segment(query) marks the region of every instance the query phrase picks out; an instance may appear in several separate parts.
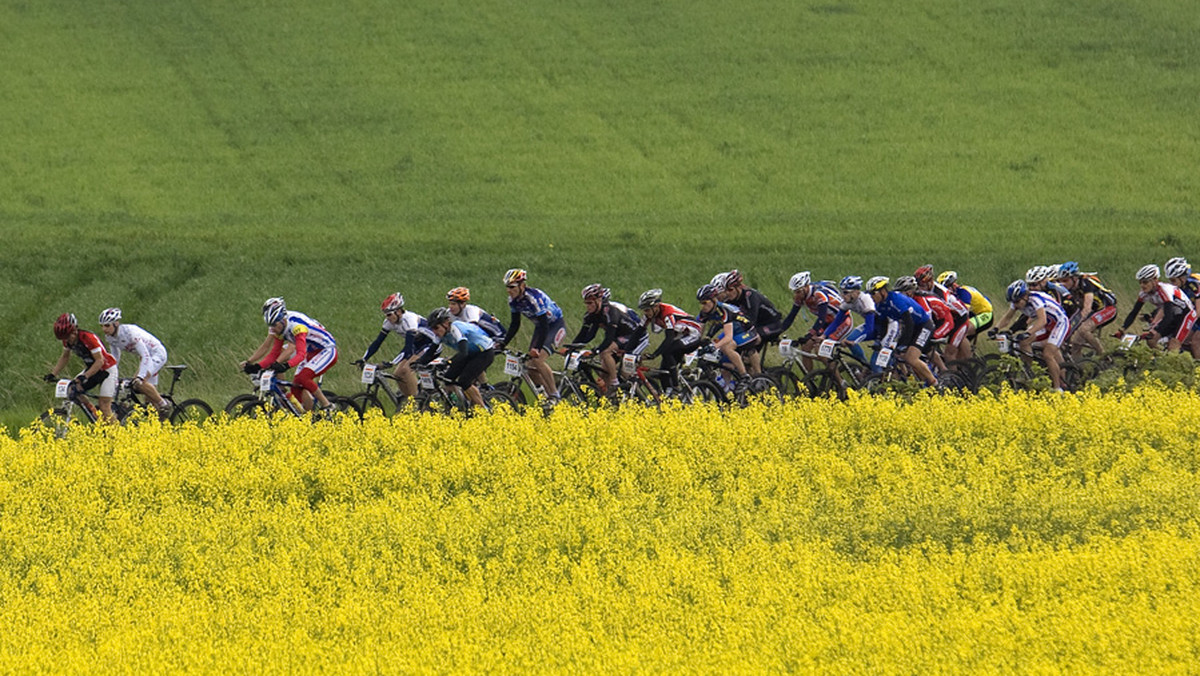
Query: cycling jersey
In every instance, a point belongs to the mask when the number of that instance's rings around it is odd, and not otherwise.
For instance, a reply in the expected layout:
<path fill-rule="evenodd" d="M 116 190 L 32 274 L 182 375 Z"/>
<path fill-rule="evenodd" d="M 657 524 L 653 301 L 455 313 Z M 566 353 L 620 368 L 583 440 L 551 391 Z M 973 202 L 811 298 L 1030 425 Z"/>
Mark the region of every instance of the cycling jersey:
<path fill-rule="evenodd" d="M 956 317 L 944 300 L 936 291 L 929 292 L 918 292 L 913 299 L 928 313 L 934 323 L 934 329 L 930 338 L 936 340 L 946 339 L 955 327 Z"/>
<path fill-rule="evenodd" d="M 906 315 L 911 317 L 914 324 L 920 325 L 931 320 L 929 313 L 910 297 L 895 291 L 890 291 L 881 303 L 877 303 L 876 310 L 879 315 L 893 321 L 899 321 Z"/>
<path fill-rule="evenodd" d="M 1158 282 L 1150 292 L 1140 292 L 1132 310 L 1126 319 L 1123 330 L 1128 328 L 1146 303 L 1150 303 L 1162 311 L 1162 316 L 1154 328 L 1160 335 L 1176 338 L 1181 341 L 1186 339 L 1195 322 L 1196 315 L 1193 303 L 1180 288 L 1168 283 Z"/>
<path fill-rule="evenodd" d="M 834 321 L 838 316 L 844 299 L 835 289 L 818 284 L 812 284 L 809 292 L 802 305 L 794 303 L 792 309 L 782 323 L 780 330 L 785 331 L 790 327 L 802 307 L 814 315 L 815 321 L 810 331 L 816 333 L 825 331 Z"/>
<path fill-rule="evenodd" d="M 477 325 L 481 328 L 493 339 L 503 337 L 506 332 L 505 327 L 492 315 L 488 313 L 478 306 L 471 304 L 463 304 L 460 312 L 456 315 L 451 309 L 451 315 L 455 319 L 472 323 Z"/>
<path fill-rule="evenodd" d="M 77 338 L 73 345 L 69 345 L 65 339 L 62 344 L 80 357 L 85 366 L 84 371 L 88 370 L 98 359 L 101 363 L 101 370 L 107 370 L 117 365 L 117 360 L 105 348 L 96 334 L 80 329 L 77 333 Z"/>
<path fill-rule="evenodd" d="M 1200 295 L 1200 273 L 1191 273 L 1183 278 L 1183 281 L 1178 288 L 1193 301 L 1193 305 L 1195 305 L 1196 300 Z"/>
<path fill-rule="evenodd" d="M 115 361 L 119 363 L 122 352 L 136 352 L 139 357 L 139 368 L 137 376 L 153 385 L 157 385 L 157 375 L 167 360 L 167 352 L 163 344 L 154 336 L 137 325 L 123 323 L 118 326 L 114 335 L 105 337 Z"/>
<path fill-rule="evenodd" d="M 602 327 L 605 333 L 604 339 L 594 350 L 598 352 L 606 349 L 616 341 L 622 348 L 636 337 L 644 336 L 645 330 L 639 316 L 635 311 L 617 302 L 606 301 L 601 304 L 598 312 L 585 314 L 581 329 L 572 342 L 582 344 L 590 342 Z"/>
<path fill-rule="evenodd" d="M 493 349 L 495 345 L 490 336 L 480 327 L 473 323 L 460 320 L 454 320 L 446 334 L 438 342 L 448 344 L 460 354 L 472 355 Z"/>
<path fill-rule="evenodd" d="M 702 332 L 702 325 L 692 316 L 678 307 L 665 303 L 660 303 L 658 315 L 643 322 L 654 332 L 669 331 L 675 333 L 680 340 L 691 342 L 699 340 Z"/>
<path fill-rule="evenodd" d="M 720 302 L 715 302 L 709 312 L 697 314 L 697 319 L 703 324 L 711 324 L 708 330 L 708 335 L 711 336 L 722 330 L 725 324 L 732 324 L 735 336 L 747 333 L 753 333 L 754 329 L 753 322 L 735 306 Z"/>
<path fill-rule="evenodd" d="M 1079 276 L 1075 291 L 1079 292 L 1079 298 L 1082 299 L 1083 294 L 1092 293 L 1094 300 L 1094 311 L 1100 307 L 1115 306 L 1117 301 L 1114 293 L 1100 282 L 1099 278 L 1093 273 L 1087 273 Z M 1100 306 L 1095 308 L 1095 300 L 1100 300 Z"/>
<path fill-rule="evenodd" d="M 522 315 L 531 319 L 545 319 L 553 321 L 563 318 L 562 309 L 543 292 L 537 288 L 527 287 L 524 294 L 517 298 L 508 300 L 511 311 L 515 315 Z"/>
<path fill-rule="evenodd" d="M 436 343 L 436 336 L 428 326 L 427 320 L 416 312 L 402 310 L 396 322 L 385 318 L 380 332 L 363 355 L 362 360 L 367 361 L 379 349 L 389 332 L 404 336 L 404 345 L 401 352 L 388 363 L 395 364 L 405 360 L 416 354 L 425 352 Z"/>
<path fill-rule="evenodd" d="M 831 338 L 834 331 L 849 317 L 851 312 L 857 313 L 864 318 L 864 323 L 849 333 L 846 338 L 853 343 L 859 342 L 865 338 L 873 337 L 876 332 L 875 320 L 877 312 L 875 303 L 871 295 L 861 291 L 853 301 L 844 298 L 838 312 L 825 332 L 826 338 Z"/>
<path fill-rule="evenodd" d="M 730 303 L 739 309 L 750 321 L 753 326 L 768 326 L 781 321 L 782 315 L 775 307 L 772 302 L 756 289 L 747 287 Z"/>
<path fill-rule="evenodd" d="M 520 297 L 509 300 L 511 315 L 510 326 L 503 340 L 505 344 L 510 343 L 519 331 L 522 315 L 536 321 L 530 349 L 553 351 L 565 336 L 566 328 L 561 309 L 543 291 L 528 286 Z"/>
<path fill-rule="evenodd" d="M 959 301 L 967 305 L 971 314 L 976 316 L 993 312 L 993 306 L 988 298 L 974 287 L 966 285 L 957 285 L 953 292 Z"/>
<path fill-rule="evenodd" d="M 264 368 L 269 367 L 282 352 L 284 343 L 292 343 L 295 347 L 295 353 L 288 362 L 289 367 L 295 367 L 317 357 L 317 353 L 327 350 L 336 355 L 336 342 L 333 337 L 320 323 L 304 314 L 296 311 L 287 311 L 285 326 L 281 333 L 277 333 L 273 324 L 269 329 L 269 335 L 275 338 L 275 344 L 271 351 L 260 365 Z M 332 360 L 336 361 L 335 355 Z"/>

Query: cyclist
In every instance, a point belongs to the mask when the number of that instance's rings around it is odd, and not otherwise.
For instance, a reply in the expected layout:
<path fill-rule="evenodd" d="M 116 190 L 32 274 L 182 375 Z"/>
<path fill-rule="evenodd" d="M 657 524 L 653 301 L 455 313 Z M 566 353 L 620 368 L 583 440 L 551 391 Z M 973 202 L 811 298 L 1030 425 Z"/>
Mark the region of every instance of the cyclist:
<path fill-rule="evenodd" d="M 611 300 L 611 290 L 596 283 L 582 288 L 581 294 L 586 310 L 582 327 L 571 343 L 582 345 L 590 343 L 602 328 L 605 336 L 602 341 L 593 351 L 599 355 L 601 363 L 600 369 L 604 377 L 603 383 L 607 392 L 615 392 L 618 385 L 617 355 L 621 353 L 641 354 L 648 345 L 648 335 L 637 312 L 620 303 Z"/>
<path fill-rule="evenodd" d="M 280 373 L 291 368 L 296 369 L 290 393 L 299 401 L 305 411 L 313 410 L 314 398 L 323 410 L 335 409 L 318 386 L 318 379 L 337 362 L 338 353 L 335 339 L 322 324 L 302 313 L 288 310 L 282 297 L 273 297 L 263 303 L 263 316 L 268 328 L 268 336 L 248 359 L 239 364 L 245 373 L 254 374 L 267 369 Z"/>
<path fill-rule="evenodd" d="M 669 394 L 679 387 L 677 367 L 687 353 L 694 351 L 700 345 L 702 334 L 702 326 L 695 318 L 676 306 L 662 302 L 662 288 L 645 291 L 639 298 L 638 307 L 643 313 L 645 327 L 653 332 L 664 332 L 664 337 L 657 347 L 646 359 L 653 359 L 661 356 L 660 369 L 666 373 L 660 383 L 663 391 Z"/>
<path fill-rule="evenodd" d="M 1098 354 L 1103 354 L 1103 347 L 1099 340 L 1098 330 L 1114 321 L 1117 313 L 1115 294 L 1104 286 L 1094 273 L 1082 273 L 1077 262 L 1069 261 L 1060 265 L 1058 272 L 1058 281 L 1071 294 L 1076 312 L 1071 317 L 1074 328 L 1069 339 L 1069 343 L 1072 355 L 1078 359 L 1085 344 L 1089 346 Z"/>
<path fill-rule="evenodd" d="M 1178 286 L 1160 281 L 1161 272 L 1157 265 L 1150 264 L 1142 267 L 1135 275 L 1140 287 L 1140 292 L 1131 311 L 1117 335 L 1124 333 L 1132 323 L 1146 302 L 1156 306 L 1157 310 L 1151 320 L 1148 330 L 1144 336 L 1153 344 L 1157 344 L 1159 337 L 1168 337 L 1168 350 L 1177 352 L 1189 337 L 1196 319 L 1196 312 L 1193 303 Z"/>
<path fill-rule="evenodd" d="M 832 287 L 819 282 L 812 282 L 811 272 L 805 271 L 794 274 L 789 281 L 789 287 L 793 293 L 793 308 L 780 324 L 780 333 L 788 330 L 803 307 L 815 316 L 814 323 L 802 340 L 802 351 L 812 353 L 820 341 L 825 339 L 840 340 L 847 335 L 852 327 L 852 320 L 848 313 L 839 312 L 844 301 L 840 293 Z M 801 361 L 806 371 L 811 369 L 812 358 L 802 356 Z"/>
<path fill-rule="evenodd" d="M 888 330 L 883 340 L 883 347 L 894 347 L 901 360 L 908 364 L 914 374 L 929 386 L 936 386 L 936 379 L 921 357 L 931 334 L 933 325 L 929 314 L 912 299 L 905 295 L 890 289 L 890 279 L 883 276 L 876 276 L 867 281 L 867 289 L 875 303 L 877 314 L 889 320 Z"/>
<path fill-rule="evenodd" d="M 1189 298 L 1200 314 L 1200 274 L 1193 273 L 1190 265 L 1186 259 L 1181 257 L 1176 257 L 1167 261 L 1164 270 L 1169 282 L 1182 290 Z M 1200 359 L 1200 320 L 1194 322 L 1192 332 L 1185 342 L 1189 347 L 1194 358 Z"/>
<path fill-rule="evenodd" d="M 995 332 L 1002 330 L 1015 315 L 1019 314 L 1028 320 L 1028 330 L 1015 336 L 1023 352 L 1022 357 L 1027 363 L 1034 347 L 1041 347 L 1044 361 L 1056 392 L 1063 391 L 1062 369 L 1063 361 L 1061 347 L 1067 335 L 1070 324 L 1066 311 L 1050 294 L 1033 289 L 1023 280 L 1012 281 L 1006 290 L 1006 299 L 1011 305 L 996 323 Z"/>
<path fill-rule="evenodd" d="M 139 359 L 138 371 L 131 384 L 132 388 L 146 397 L 161 415 L 167 413 L 170 406 L 161 396 L 157 389 L 159 372 L 166 364 L 168 357 L 166 349 L 160 340 L 139 326 L 122 322 L 122 313 L 119 307 L 105 309 L 99 316 L 99 321 L 111 354 L 119 364 L 122 352 L 135 352 Z"/>
<path fill-rule="evenodd" d="M 700 303 L 700 312 L 695 318 L 703 325 L 711 325 L 707 332 L 707 337 L 713 339 L 713 344 L 732 365 L 739 378 L 737 385 L 743 387 L 749 375 L 738 348 L 749 349 L 757 346 L 760 340 L 752 321 L 735 306 L 715 300 L 718 294 L 717 287 L 711 284 L 706 284 L 697 290 L 697 299 Z"/>
<path fill-rule="evenodd" d="M 373 356 L 390 333 L 404 336 L 404 345 L 400 353 L 387 364 L 393 367 L 393 373 L 402 397 L 415 397 L 418 390 L 418 385 L 415 367 L 430 361 L 438 354 L 436 337 L 428 325 L 426 319 L 417 313 L 405 309 L 405 299 L 400 293 L 396 292 L 385 298 L 380 305 L 385 318 L 381 330 L 360 359 L 353 363 L 360 367 Z"/>
<path fill-rule="evenodd" d="M 437 308 L 431 312 L 426 321 L 429 328 L 440 344 L 449 344 L 457 353 L 450 359 L 443 377 L 453 381 L 456 386 L 463 390 L 465 396 L 473 405 L 486 408 L 486 405 L 475 382 L 493 362 L 496 354 L 495 343 L 485 330 L 471 322 L 453 319 L 453 315 L 448 308 Z"/>
<path fill-rule="evenodd" d="M 969 358 L 973 350 L 973 342 L 980 332 L 984 332 L 991 328 L 993 321 L 993 307 L 989 299 L 981 292 L 973 286 L 959 284 L 956 271 L 948 270 L 938 275 L 937 282 L 942 285 L 962 303 L 967 306 L 969 313 L 966 336 L 969 342 L 962 343 L 960 354 L 965 358 Z"/>
<path fill-rule="evenodd" d="M 838 313 L 826 329 L 825 338 L 833 338 L 837 328 L 845 321 L 852 321 L 851 312 L 859 314 L 864 320 L 862 324 L 854 328 L 839 340 L 848 345 L 853 354 L 861 361 L 867 361 L 860 343 L 865 339 L 875 339 L 877 330 L 876 323 L 877 308 L 871 295 L 862 293 L 863 281 L 860 276 L 850 275 L 843 278 L 838 285 L 843 301 Z M 872 369 L 877 371 L 882 369 L 871 360 Z"/>
<path fill-rule="evenodd" d="M 723 281 L 725 289 L 722 295 L 726 302 L 738 308 L 751 322 L 763 344 L 776 341 L 783 330 L 781 324 L 783 316 L 769 299 L 756 289 L 745 286 L 743 276 L 737 268 L 725 273 Z M 759 373 L 761 365 L 760 353 L 756 351 L 750 355 L 752 373 Z"/>
<path fill-rule="evenodd" d="M 542 388 L 551 404 L 557 401 L 559 397 L 552 370 L 545 359 L 562 343 L 567 331 L 561 308 L 540 289 L 526 286 L 527 272 L 523 269 L 509 269 L 502 278 L 508 292 L 511 319 L 507 334 L 500 341 L 501 346 L 509 344 L 519 331 L 522 315 L 535 322 L 528 355 L 527 367 L 534 383 Z"/>
<path fill-rule="evenodd" d="M 446 294 L 447 305 L 453 319 L 473 323 L 480 327 L 494 340 L 501 338 L 506 334 L 506 329 L 498 319 L 478 306 L 470 303 L 470 293 L 468 288 L 459 286 L 452 289 Z"/>
<path fill-rule="evenodd" d="M 110 422 L 117 422 L 116 416 L 112 413 L 112 403 L 116 393 L 118 376 L 116 359 L 106 350 L 96 334 L 78 328 L 77 320 L 74 314 L 64 313 L 57 318 L 53 326 L 55 337 L 62 342 L 63 350 L 58 360 L 44 379 L 48 382 L 55 382 L 58 378 L 58 373 L 67 366 L 72 353 L 78 355 L 84 363 L 84 370 L 74 378 L 74 384 L 82 391 L 87 392 L 98 386 L 97 400 L 104 419 Z"/>
<path fill-rule="evenodd" d="M 955 316 L 943 299 L 934 291 L 921 291 L 914 276 L 902 276 L 896 280 L 894 287 L 895 291 L 915 300 L 920 307 L 928 313 L 933 323 L 932 332 L 922 352 L 940 371 L 944 371 L 946 367 L 941 355 L 936 348 L 936 344 L 947 342 L 955 326 Z"/>
<path fill-rule="evenodd" d="M 917 268 L 913 275 L 919 292 L 926 297 L 932 297 L 943 303 L 950 312 L 953 323 L 945 336 L 945 358 L 950 360 L 965 359 L 971 356 L 970 344 L 964 342 L 968 330 L 970 317 L 970 308 L 945 286 L 935 280 L 932 265 L 926 264 Z"/>

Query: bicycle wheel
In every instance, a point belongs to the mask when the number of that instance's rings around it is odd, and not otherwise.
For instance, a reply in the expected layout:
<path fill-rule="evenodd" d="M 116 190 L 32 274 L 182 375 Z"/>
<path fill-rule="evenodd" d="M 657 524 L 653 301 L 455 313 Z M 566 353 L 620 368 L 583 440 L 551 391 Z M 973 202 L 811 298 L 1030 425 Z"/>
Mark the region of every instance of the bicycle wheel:
<path fill-rule="evenodd" d="M 56 438 L 63 438 L 72 426 L 77 426 L 83 423 L 68 414 L 65 408 L 60 407 L 42 413 L 39 417 L 39 422 L 49 430 L 53 430 L 54 434 Z"/>
<path fill-rule="evenodd" d="M 840 400 L 846 398 L 844 389 L 840 387 L 833 372 L 827 368 L 812 371 L 803 380 L 804 392 L 808 397 L 816 399 L 826 397 L 832 394 L 836 394 Z"/>
<path fill-rule="evenodd" d="M 723 404 L 727 401 L 723 390 L 716 384 L 706 381 L 699 381 L 683 387 L 690 388 L 691 398 L 692 402 L 700 402 L 718 404 Z"/>
<path fill-rule="evenodd" d="M 519 412 L 520 409 L 514 400 L 507 393 L 494 389 L 480 392 L 485 404 L 489 410 L 494 412 L 500 409 L 507 408 Z"/>
<path fill-rule="evenodd" d="M 332 416 L 326 415 L 325 417 L 331 419 L 336 418 L 338 414 L 345 414 L 346 418 L 352 420 L 361 421 L 363 417 L 363 412 L 359 405 L 349 397 L 331 396 L 326 397 L 336 410 L 336 413 Z"/>
<path fill-rule="evenodd" d="M 192 398 L 176 404 L 170 415 L 170 422 L 174 424 L 182 424 L 186 422 L 192 422 L 199 423 L 205 421 L 211 416 L 213 412 L 211 408 L 207 403 L 200 399 Z"/>
<path fill-rule="evenodd" d="M 390 415 L 378 397 L 368 392 L 359 392 L 349 398 L 363 415 L 367 415 L 374 411 L 385 416 Z"/>
<path fill-rule="evenodd" d="M 564 378 L 559 385 L 559 394 L 564 402 L 577 406 L 594 407 L 599 406 L 603 399 L 594 385 L 582 381 L 578 381 L 573 378 Z"/>
<path fill-rule="evenodd" d="M 266 417 L 268 413 L 267 405 L 255 395 L 249 394 L 235 396 L 226 406 L 223 411 L 231 418 L 236 418 L 247 417 L 251 418 Z"/>
<path fill-rule="evenodd" d="M 750 377 L 745 392 L 746 396 L 752 398 L 762 398 L 769 401 L 782 402 L 784 397 L 781 385 L 771 377 L 763 375 L 755 375 Z"/>
<path fill-rule="evenodd" d="M 448 415 L 455 408 L 452 403 L 448 400 L 444 393 L 435 390 L 428 392 L 423 396 L 420 396 L 417 402 L 417 411 L 424 413 L 436 413 Z"/>

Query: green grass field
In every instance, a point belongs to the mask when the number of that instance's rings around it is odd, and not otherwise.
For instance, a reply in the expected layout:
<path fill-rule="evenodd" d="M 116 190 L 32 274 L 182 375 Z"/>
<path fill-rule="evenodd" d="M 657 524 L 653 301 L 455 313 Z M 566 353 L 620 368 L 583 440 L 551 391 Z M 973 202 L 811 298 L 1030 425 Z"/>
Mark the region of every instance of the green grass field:
<path fill-rule="evenodd" d="M 653 285 L 690 308 L 695 287 L 732 266 L 781 303 L 789 275 L 806 268 L 821 277 L 904 273 L 924 262 L 952 268 L 993 295 L 1031 264 L 1077 259 L 1128 292 L 1136 267 L 1180 254 L 1200 258 L 1200 126 L 1200 14 L 1190 2 L 1045 0 L 784 2 L 411 2 L 281 3 L 0 0 L 0 123 L 6 142 L 0 158 L 0 348 L 5 352 L 0 421 L 21 425 L 51 398 L 40 377 L 60 351 L 49 327 L 59 312 L 74 311 L 88 326 L 110 304 L 164 339 L 176 360 L 196 367 L 189 392 L 222 403 L 246 386 L 233 368 L 262 339 L 261 301 L 278 293 L 334 330 L 346 355 L 329 382 L 352 391 L 357 376 L 349 365 L 379 328 L 378 301 L 398 289 L 424 314 L 454 285 L 469 285 L 478 304 L 504 315 L 500 274 L 520 265 L 577 320 L 579 287 L 601 280 L 626 302 Z"/>

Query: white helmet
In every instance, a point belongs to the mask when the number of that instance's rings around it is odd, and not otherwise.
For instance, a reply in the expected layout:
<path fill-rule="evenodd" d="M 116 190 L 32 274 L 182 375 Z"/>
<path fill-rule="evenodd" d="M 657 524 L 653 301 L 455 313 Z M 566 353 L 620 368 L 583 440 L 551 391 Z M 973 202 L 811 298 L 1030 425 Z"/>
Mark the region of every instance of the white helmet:
<path fill-rule="evenodd" d="M 1028 284 L 1032 284 L 1039 283 L 1048 279 L 1049 275 L 1046 266 L 1037 265 L 1037 266 L 1030 267 L 1026 273 L 1024 281 Z"/>
<path fill-rule="evenodd" d="M 122 315 L 120 308 L 112 307 L 104 310 L 99 316 L 99 323 L 103 325 L 106 324 L 111 324 L 121 321 Z"/>
<path fill-rule="evenodd" d="M 1176 257 L 1167 261 L 1165 265 L 1165 273 L 1168 278 L 1172 278 L 1185 277 L 1191 274 L 1191 267 L 1186 259 L 1182 257 Z"/>
<path fill-rule="evenodd" d="M 727 277 L 727 273 L 721 272 L 723 273 L 717 273 L 712 279 L 709 284 L 717 289 L 718 292 L 724 292 L 727 288 L 726 281 Z"/>
<path fill-rule="evenodd" d="M 796 291 L 811 284 L 811 274 L 808 270 L 794 274 L 789 281 L 789 290 Z"/>
<path fill-rule="evenodd" d="M 265 301 L 263 305 L 263 311 L 264 321 L 268 324 L 273 324 L 284 319 L 286 315 L 287 310 L 285 302 L 282 297 L 272 297 Z"/>
<path fill-rule="evenodd" d="M 1159 267 L 1153 264 L 1148 264 L 1139 269 L 1135 276 L 1138 281 L 1157 281 L 1161 275 Z"/>

